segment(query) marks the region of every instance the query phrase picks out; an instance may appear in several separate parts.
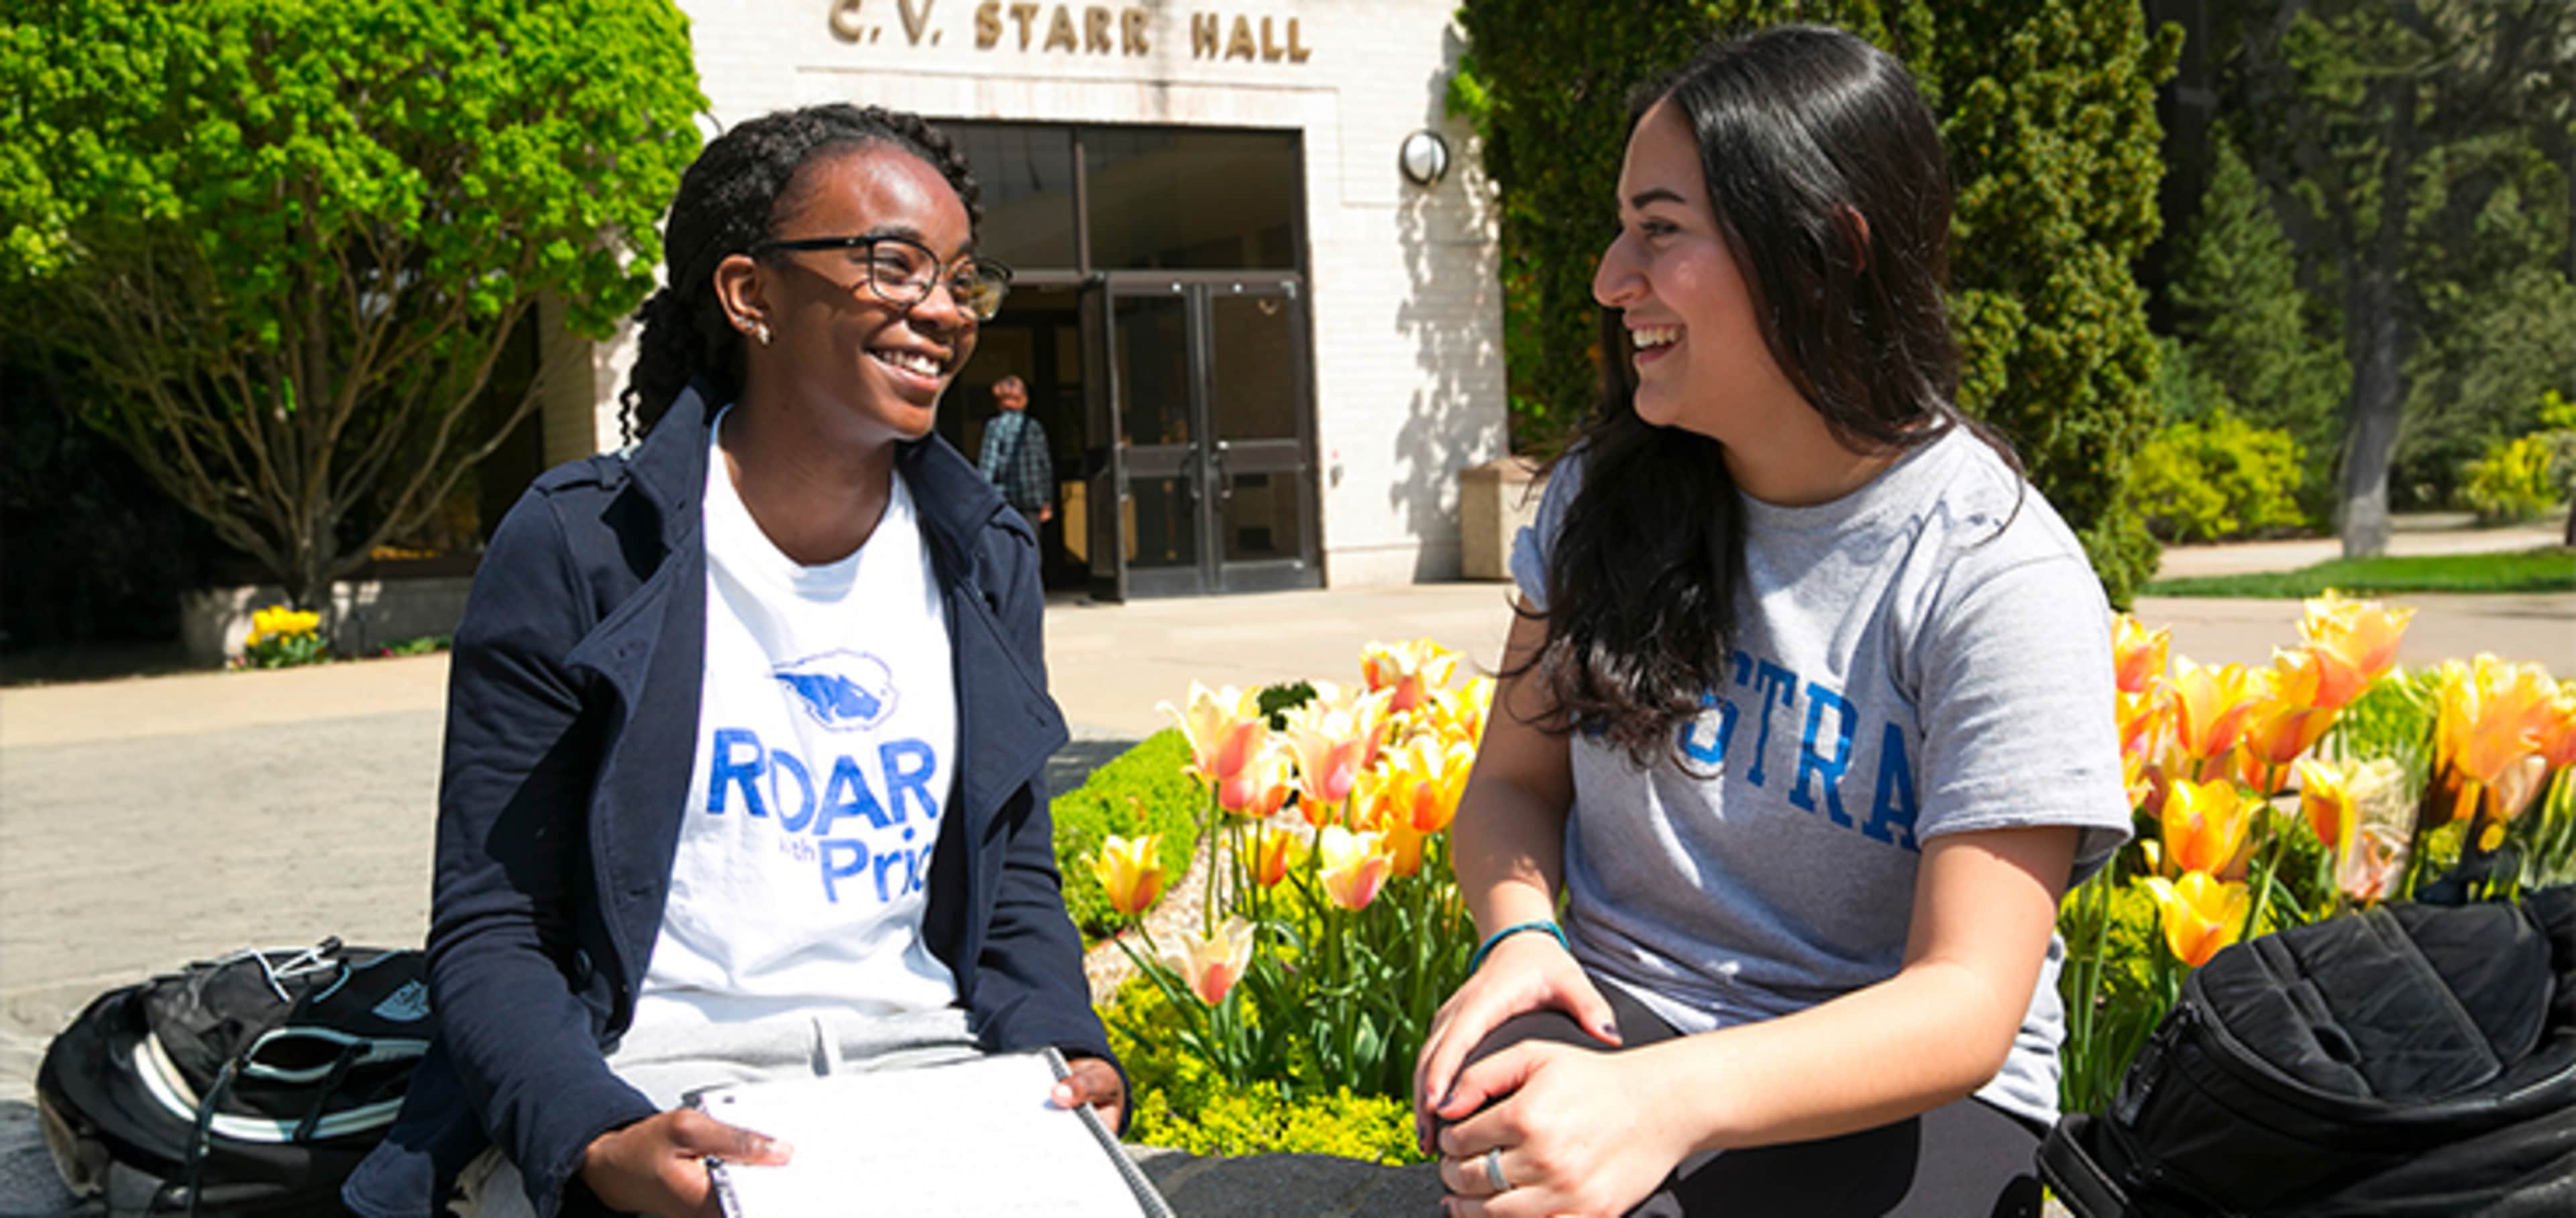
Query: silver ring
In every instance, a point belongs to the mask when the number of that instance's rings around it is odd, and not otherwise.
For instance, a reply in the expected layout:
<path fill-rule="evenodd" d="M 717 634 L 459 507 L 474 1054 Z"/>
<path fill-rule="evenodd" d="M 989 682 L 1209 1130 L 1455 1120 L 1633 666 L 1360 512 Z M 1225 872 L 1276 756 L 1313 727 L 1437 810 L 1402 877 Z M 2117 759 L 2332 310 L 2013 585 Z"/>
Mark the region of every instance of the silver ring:
<path fill-rule="evenodd" d="M 1501 1147 L 1489 1148 L 1483 1160 L 1484 1171 L 1488 1182 L 1496 1194 L 1508 1191 L 1512 1188 L 1504 1173 L 1500 1163 Z"/>

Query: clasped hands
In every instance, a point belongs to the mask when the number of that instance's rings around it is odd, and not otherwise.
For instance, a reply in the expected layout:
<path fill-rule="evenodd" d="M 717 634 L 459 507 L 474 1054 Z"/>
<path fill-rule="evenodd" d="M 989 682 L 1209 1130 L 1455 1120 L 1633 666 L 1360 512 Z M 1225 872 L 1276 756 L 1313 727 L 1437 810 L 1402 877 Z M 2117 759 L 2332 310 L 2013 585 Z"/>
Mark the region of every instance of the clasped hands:
<path fill-rule="evenodd" d="M 1616 1217 L 1650 1195 L 1693 1148 L 1675 1113 L 1653 1050 L 1612 1053 L 1557 1042 L 1525 1041 L 1461 1067 L 1467 1054 L 1506 1020 L 1525 1011 L 1565 1010 L 1607 1049 L 1622 1044 L 1610 1006 L 1563 948 L 1546 936 L 1523 934 L 1502 941 L 1436 1016 L 1418 1062 L 1414 1088 L 1417 1135 L 1424 1153 L 1437 1153 L 1446 1211 L 1457 1218 L 1552 1218 L 1557 1215 Z"/>

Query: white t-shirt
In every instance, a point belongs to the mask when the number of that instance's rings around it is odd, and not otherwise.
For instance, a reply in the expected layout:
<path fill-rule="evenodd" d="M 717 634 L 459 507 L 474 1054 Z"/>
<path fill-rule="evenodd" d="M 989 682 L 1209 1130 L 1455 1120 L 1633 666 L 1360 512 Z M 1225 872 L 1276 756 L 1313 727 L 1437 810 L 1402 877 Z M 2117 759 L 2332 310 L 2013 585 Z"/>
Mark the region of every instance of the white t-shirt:
<path fill-rule="evenodd" d="M 869 1014 L 945 1007 L 956 1000 L 955 978 L 920 936 L 933 847 L 954 782 L 957 732 L 954 680 L 944 608 L 909 489 L 898 473 L 880 523 L 857 552 L 829 564 L 802 567 L 777 548 L 745 509 L 714 439 L 724 422 L 712 426 L 703 520 L 707 587 L 706 647 L 696 750 L 664 916 L 638 999 L 637 1026 L 742 1021 L 781 1012 L 829 1007 Z"/>

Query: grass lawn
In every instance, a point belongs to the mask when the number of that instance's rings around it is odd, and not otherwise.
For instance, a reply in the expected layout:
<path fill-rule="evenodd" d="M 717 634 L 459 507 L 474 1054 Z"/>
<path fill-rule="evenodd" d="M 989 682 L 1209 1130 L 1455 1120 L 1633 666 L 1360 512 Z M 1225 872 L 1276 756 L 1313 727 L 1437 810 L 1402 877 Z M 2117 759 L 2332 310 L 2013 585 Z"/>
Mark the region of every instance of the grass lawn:
<path fill-rule="evenodd" d="M 2142 595 L 2161 596 L 2292 599 L 2315 596 L 2329 588 L 2353 595 L 2421 592 L 2524 593 L 2576 591 L 2576 551 L 2565 547 L 2545 547 L 2528 551 L 2332 560 L 2292 571 L 2159 580 L 2147 584 Z"/>

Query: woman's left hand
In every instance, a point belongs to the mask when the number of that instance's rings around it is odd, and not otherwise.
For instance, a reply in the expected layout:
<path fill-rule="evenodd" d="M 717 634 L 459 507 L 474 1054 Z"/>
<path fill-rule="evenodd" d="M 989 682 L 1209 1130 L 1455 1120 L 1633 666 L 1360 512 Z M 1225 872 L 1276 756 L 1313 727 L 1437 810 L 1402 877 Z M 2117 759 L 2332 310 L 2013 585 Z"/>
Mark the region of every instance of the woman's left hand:
<path fill-rule="evenodd" d="M 1451 1094 L 1433 1110 L 1441 1119 L 1458 1121 L 1439 1134 L 1440 1177 L 1449 1194 L 1446 1211 L 1455 1218 L 1537 1218 L 1565 1215 L 1616 1217 L 1650 1195 L 1692 1149 L 1692 1139 L 1675 1122 L 1676 1106 L 1663 1096 L 1653 1051 L 1600 1052 L 1559 1043 L 1524 1041 L 1461 1070 Z M 1498 1193 L 1489 1174 L 1487 1153 L 1496 1149 L 1505 1190 Z M 1458 1120 L 1495 1096 L 1503 1098 L 1481 1113 Z"/>
<path fill-rule="evenodd" d="M 1101 1119 L 1113 1132 L 1118 1130 L 1126 1097 L 1125 1086 L 1117 1070 L 1103 1059 L 1085 1057 L 1069 1061 L 1070 1074 L 1054 1086 L 1051 1098 L 1058 1107 L 1072 1108 L 1087 1104 L 1097 1111 Z"/>

